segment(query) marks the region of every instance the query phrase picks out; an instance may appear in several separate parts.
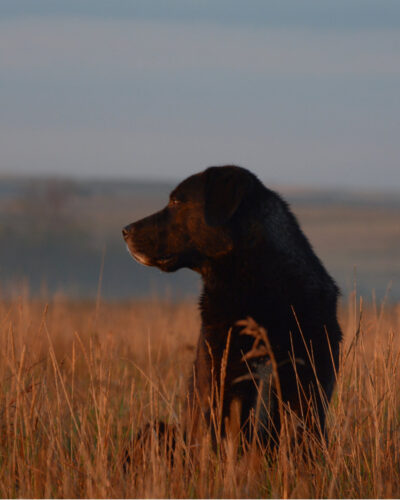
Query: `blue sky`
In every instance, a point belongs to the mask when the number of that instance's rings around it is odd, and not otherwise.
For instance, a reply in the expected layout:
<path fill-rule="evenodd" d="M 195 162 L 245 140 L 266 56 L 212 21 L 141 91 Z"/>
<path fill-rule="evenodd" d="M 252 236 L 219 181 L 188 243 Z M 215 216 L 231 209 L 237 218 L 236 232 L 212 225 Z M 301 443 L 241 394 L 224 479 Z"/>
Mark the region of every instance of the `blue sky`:
<path fill-rule="evenodd" d="M 201 0 L 146 0 L 142 1 L 102 0 L 0 0 L 0 171 L 4 173 L 54 174 L 104 177 L 180 179 L 209 165 L 236 163 L 253 170 L 265 181 L 277 184 L 363 188 L 400 189 L 400 1 L 376 0 L 276 0 Z"/>

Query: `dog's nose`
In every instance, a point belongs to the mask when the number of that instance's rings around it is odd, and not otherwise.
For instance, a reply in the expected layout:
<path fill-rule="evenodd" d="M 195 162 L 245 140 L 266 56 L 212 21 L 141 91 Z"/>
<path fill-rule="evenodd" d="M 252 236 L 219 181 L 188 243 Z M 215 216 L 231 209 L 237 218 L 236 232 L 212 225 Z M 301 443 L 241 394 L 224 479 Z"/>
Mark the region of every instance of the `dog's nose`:
<path fill-rule="evenodd" d="M 129 226 L 127 226 L 122 229 L 122 234 L 124 239 L 128 239 L 127 238 L 129 234 Z"/>

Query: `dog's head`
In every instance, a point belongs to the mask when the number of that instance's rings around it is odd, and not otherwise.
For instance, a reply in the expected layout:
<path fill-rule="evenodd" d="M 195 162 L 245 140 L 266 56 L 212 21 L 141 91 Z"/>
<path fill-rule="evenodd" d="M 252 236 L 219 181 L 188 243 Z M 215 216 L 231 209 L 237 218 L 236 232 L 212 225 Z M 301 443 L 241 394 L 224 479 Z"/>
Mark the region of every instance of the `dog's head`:
<path fill-rule="evenodd" d="M 257 178 L 247 170 L 236 166 L 225 166 L 221 167 L 210 167 L 204 171 L 186 179 L 171 192 L 168 205 L 160 211 L 125 227 L 122 232 L 131 255 L 139 262 L 145 265 L 158 267 L 164 271 L 174 271 L 184 266 L 199 271 L 207 260 L 215 260 L 232 252 L 235 245 L 235 227 L 234 220 L 243 206 L 249 201 L 256 186 L 260 184 Z"/>

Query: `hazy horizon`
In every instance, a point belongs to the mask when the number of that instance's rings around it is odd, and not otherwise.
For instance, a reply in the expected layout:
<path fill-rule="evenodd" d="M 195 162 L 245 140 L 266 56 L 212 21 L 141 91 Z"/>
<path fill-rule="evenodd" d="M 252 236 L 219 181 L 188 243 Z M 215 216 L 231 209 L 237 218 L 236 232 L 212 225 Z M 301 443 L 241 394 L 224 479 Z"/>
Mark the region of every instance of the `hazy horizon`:
<path fill-rule="evenodd" d="M 137 185 L 161 186 L 172 189 L 187 177 L 180 178 L 172 176 L 146 176 L 145 174 L 129 176 L 124 174 L 119 175 L 103 175 L 100 173 L 91 173 L 78 175 L 73 173 L 43 172 L 14 172 L 0 171 L 0 182 L 14 181 L 21 182 L 45 182 L 52 181 L 84 183 L 98 183 L 106 185 L 121 184 L 126 183 L 130 185 Z M 286 183 L 273 181 L 269 182 L 268 178 L 256 175 L 267 187 L 286 193 L 311 193 L 316 195 L 323 192 L 332 193 L 343 194 L 344 196 L 353 194 L 363 197 L 364 195 L 381 196 L 387 195 L 390 197 L 400 196 L 400 187 L 394 186 L 387 187 L 375 186 L 362 186 L 334 184 L 325 183 L 317 184 Z"/>
<path fill-rule="evenodd" d="M 173 184 L 167 183 L 124 181 L 98 181 L 39 179 L 16 179 L 4 180 L 0 179 L 0 295 L 6 297 L 21 292 L 20 284 L 28 283 L 32 297 L 43 297 L 42 291 L 47 289 L 47 294 L 62 292 L 65 296 L 76 298 L 94 298 L 97 294 L 100 270 L 105 263 L 102 278 L 102 297 L 117 300 L 135 297 L 163 296 L 166 292 L 169 297 L 197 296 L 199 292 L 199 276 L 187 269 L 171 274 L 137 264 L 128 254 L 120 231 L 124 226 L 162 208 L 167 202 Z M 400 262 L 398 256 L 400 240 L 400 198 L 399 194 L 353 192 L 344 190 L 286 189 L 273 187 L 288 201 L 315 250 L 339 285 L 345 298 L 353 289 L 356 278 L 358 292 L 367 302 L 374 293 L 378 301 L 383 300 L 390 287 L 389 300 L 400 300 Z"/>

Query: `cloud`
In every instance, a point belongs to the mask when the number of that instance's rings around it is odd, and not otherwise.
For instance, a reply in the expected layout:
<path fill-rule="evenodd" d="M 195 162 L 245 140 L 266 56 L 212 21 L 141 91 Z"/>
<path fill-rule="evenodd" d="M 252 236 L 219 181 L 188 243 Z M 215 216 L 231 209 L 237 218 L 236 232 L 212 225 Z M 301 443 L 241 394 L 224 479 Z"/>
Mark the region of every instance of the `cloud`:
<path fill-rule="evenodd" d="M 322 2 L 318 0 L 287 1 L 277 0 L 248 0 L 244 2 L 240 0 L 203 0 L 199 1 L 171 0 L 164 2 L 157 0 L 73 0 L 64 1 L 43 0 L 1 0 L 0 5 L 0 19 L 25 18 L 30 16 L 47 17 L 61 16 L 65 17 L 107 19 L 131 19 L 145 21 L 182 22 L 190 24 L 210 24 L 267 28 L 274 27 L 295 27 L 328 29 L 349 29 L 353 30 L 376 28 L 400 28 L 400 6 L 398 0 L 338 0 L 332 2 Z"/>
<path fill-rule="evenodd" d="M 129 20 L 76 19 L 68 18 L 35 18 L 7 20 L 0 23 L 0 44 L 3 48 L 2 59 L 2 71 L 13 72 L 16 76 L 26 73 L 37 77 L 45 72 L 49 78 L 81 79 L 88 75 L 104 75 L 108 79 L 114 77 L 133 77 L 144 72 L 167 73 L 182 71 L 230 71 L 242 73 L 281 75 L 365 75 L 370 74 L 399 75 L 398 54 L 400 43 L 400 32 L 396 30 L 352 32 L 332 31 L 323 32 L 304 29 L 251 29 L 247 27 L 207 25 L 197 25 Z"/>

